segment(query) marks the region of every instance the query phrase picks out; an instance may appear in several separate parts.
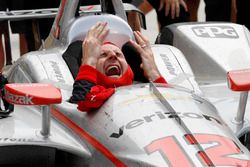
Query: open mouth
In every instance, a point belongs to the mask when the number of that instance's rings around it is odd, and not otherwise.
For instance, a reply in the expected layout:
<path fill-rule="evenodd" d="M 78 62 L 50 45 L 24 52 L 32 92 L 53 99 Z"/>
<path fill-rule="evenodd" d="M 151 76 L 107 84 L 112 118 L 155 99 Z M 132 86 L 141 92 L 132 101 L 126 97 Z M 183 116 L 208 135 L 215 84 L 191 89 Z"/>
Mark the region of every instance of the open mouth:
<path fill-rule="evenodd" d="M 121 73 L 121 70 L 119 66 L 117 65 L 109 65 L 105 70 L 105 75 L 113 78 L 114 77 L 115 78 L 120 77 Z"/>

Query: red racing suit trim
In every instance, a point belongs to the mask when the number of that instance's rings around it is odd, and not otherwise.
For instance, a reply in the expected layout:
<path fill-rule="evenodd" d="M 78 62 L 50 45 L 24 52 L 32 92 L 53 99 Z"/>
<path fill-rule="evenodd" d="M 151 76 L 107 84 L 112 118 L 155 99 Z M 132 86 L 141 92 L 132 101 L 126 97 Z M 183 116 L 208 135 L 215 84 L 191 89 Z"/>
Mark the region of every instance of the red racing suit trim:
<path fill-rule="evenodd" d="M 167 84 L 167 81 L 161 76 L 158 78 L 154 81 L 152 82 L 157 83 Z"/>
<path fill-rule="evenodd" d="M 80 68 L 78 74 L 76 78 L 76 81 L 81 80 L 86 80 L 94 84 L 97 84 L 97 70 L 94 68 L 88 65 L 84 65 L 80 66 Z"/>
<path fill-rule="evenodd" d="M 111 96 L 112 96 L 115 91 L 115 87 L 109 87 L 107 88 L 100 84 L 102 83 L 97 83 L 97 77 L 98 71 L 94 68 L 88 65 L 84 65 L 80 67 L 80 68 L 74 84 L 73 94 L 72 97 L 75 99 L 74 102 L 77 102 L 79 110 L 85 112 L 101 107 L 106 100 Z M 152 82 L 159 83 L 163 83 L 167 84 L 166 80 L 161 76 L 154 81 Z M 80 92 L 83 95 L 79 96 Z M 128 83 L 124 83 L 125 86 Z"/>
<path fill-rule="evenodd" d="M 102 106 L 105 101 L 111 96 L 112 96 L 115 91 L 115 89 L 113 88 L 106 88 L 102 86 L 98 85 L 94 86 L 93 86 L 90 91 L 85 97 L 85 99 L 78 102 L 78 109 L 81 111 L 89 111 L 95 109 L 96 109 Z"/>

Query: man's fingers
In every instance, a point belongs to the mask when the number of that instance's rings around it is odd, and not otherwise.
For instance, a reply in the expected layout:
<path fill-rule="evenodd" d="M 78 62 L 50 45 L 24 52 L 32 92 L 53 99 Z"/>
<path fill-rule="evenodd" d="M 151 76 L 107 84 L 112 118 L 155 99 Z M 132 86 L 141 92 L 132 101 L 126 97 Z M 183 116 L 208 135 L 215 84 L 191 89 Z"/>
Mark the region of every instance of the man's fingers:
<path fill-rule="evenodd" d="M 145 42 L 148 42 L 148 39 L 144 37 L 141 33 L 142 32 L 137 31 L 138 36 Z"/>
<path fill-rule="evenodd" d="M 91 39 L 95 39 L 98 43 L 102 44 L 105 38 L 108 34 L 109 33 L 109 29 L 107 25 L 107 22 L 97 22 L 95 25 L 90 28 L 85 38 L 85 40 Z"/>
<path fill-rule="evenodd" d="M 175 11 L 173 15 L 171 15 L 175 17 L 174 18 L 176 17 L 174 16 L 179 17 L 180 11 L 180 7 L 179 0 L 177 0 L 175 4 Z"/>
<path fill-rule="evenodd" d="M 88 36 L 92 36 L 98 38 L 98 37 L 106 27 L 107 26 L 107 22 L 97 22 L 95 25 L 90 28 L 87 34 L 87 38 Z"/>
<path fill-rule="evenodd" d="M 107 22 L 105 22 L 101 23 L 101 24 L 98 28 L 97 26 L 96 32 L 95 32 L 97 37 L 99 37 L 103 32 L 106 28 L 107 24 Z"/>
<path fill-rule="evenodd" d="M 137 42 L 140 46 L 142 48 L 148 47 L 150 44 L 149 40 L 142 35 L 139 31 L 135 31 L 134 34 L 135 37 Z"/>
<path fill-rule="evenodd" d="M 158 10 L 159 11 L 163 9 L 165 2 L 165 0 L 160 0 L 160 4 Z"/>
<path fill-rule="evenodd" d="M 141 69 L 143 69 L 143 63 L 141 63 L 140 66 Z"/>
<path fill-rule="evenodd" d="M 97 28 L 101 26 L 101 22 L 98 22 L 90 28 L 87 34 L 87 36 L 92 35 L 94 32 L 95 34 L 96 29 L 99 29 Z"/>
<path fill-rule="evenodd" d="M 94 37 L 95 31 L 101 24 L 101 22 L 98 22 L 90 28 L 87 33 L 85 39 L 91 38 L 93 35 Z"/>
<path fill-rule="evenodd" d="M 102 23 L 98 21 L 97 23 L 90 28 L 90 31 L 92 31 L 98 27 L 101 26 Z"/>
<path fill-rule="evenodd" d="M 109 29 L 107 27 L 104 29 L 103 30 L 99 36 L 100 37 L 98 37 L 102 44 L 104 40 L 105 39 L 109 32 Z"/>
<path fill-rule="evenodd" d="M 171 5 L 169 0 L 165 0 L 166 4 L 165 2 L 165 16 L 168 16 L 169 15 L 170 7 Z"/>
<path fill-rule="evenodd" d="M 186 2 L 182 0 L 180 0 L 180 5 L 182 5 L 183 6 L 185 11 L 186 11 L 187 13 L 188 9 Z"/>
<path fill-rule="evenodd" d="M 133 46 L 140 54 L 141 56 L 141 54 L 143 51 L 143 50 L 140 45 L 135 42 L 134 41 L 130 39 L 129 41 Z"/>
<path fill-rule="evenodd" d="M 140 38 L 139 32 L 135 31 L 134 34 L 136 41 L 139 45 L 141 45 L 145 44 L 145 43 L 141 37 Z"/>

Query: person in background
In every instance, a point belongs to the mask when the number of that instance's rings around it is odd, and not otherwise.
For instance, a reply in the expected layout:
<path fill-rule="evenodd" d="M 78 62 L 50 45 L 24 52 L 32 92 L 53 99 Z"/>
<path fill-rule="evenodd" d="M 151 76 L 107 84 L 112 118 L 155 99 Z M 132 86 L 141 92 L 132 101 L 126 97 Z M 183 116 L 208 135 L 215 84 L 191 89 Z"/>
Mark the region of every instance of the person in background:
<path fill-rule="evenodd" d="M 11 64 L 11 51 L 9 38 L 8 21 L 0 21 L 0 73 L 5 64 Z M 8 1 L 6 0 L 0 0 L 0 11 L 4 11 L 5 12 L 8 8 Z M 3 44 L 3 40 L 4 38 L 4 42 Z"/>
<path fill-rule="evenodd" d="M 2 39 L 4 32 L 4 28 L 3 28 L 5 23 L 3 22 L 5 21 L 0 21 L 0 73 L 4 65 L 5 61 L 5 56 L 3 44 Z M 0 1 L 0 11 L 6 11 L 7 4 L 5 0 L 1 0 L 3 1 Z"/>
<path fill-rule="evenodd" d="M 0 24 L 0 73 L 4 65 L 5 61 L 5 57 L 4 50 L 3 46 L 2 37 L 4 33 L 2 27 L 3 27 L 3 23 L 1 21 Z"/>
<path fill-rule="evenodd" d="M 226 21 L 230 22 L 231 20 L 231 0 L 204 0 L 205 4 L 206 21 Z"/>
<path fill-rule="evenodd" d="M 237 23 L 240 24 L 245 25 L 248 29 L 249 31 L 250 29 L 250 21 L 248 17 L 247 18 L 248 8 L 249 4 L 250 4 L 248 0 L 236 0 L 237 16 Z"/>
<path fill-rule="evenodd" d="M 156 10 L 159 27 L 160 31 L 164 26 L 166 26 L 170 24 L 182 22 L 186 22 L 190 21 L 188 10 L 186 3 L 184 0 L 156 0 L 158 1 L 152 0 L 147 0 L 153 7 Z"/>
<path fill-rule="evenodd" d="M 166 26 L 166 25 L 174 23 L 179 22 L 189 21 L 189 15 L 187 11 L 187 7 L 185 1 L 183 0 L 122 0 L 124 4 L 125 3 L 129 3 L 137 7 L 141 10 L 146 14 L 152 9 L 152 7 L 156 10 L 158 22 L 159 24 L 159 28 Z M 138 15 L 134 12 L 127 12 L 128 22 L 131 27 L 133 31 L 140 31 L 140 27 Z M 99 0 L 82 0 L 81 2 L 80 0 L 80 5 L 93 5 L 100 4 Z"/>
<path fill-rule="evenodd" d="M 138 8 L 144 12 L 145 15 L 153 9 L 155 9 L 157 16 L 157 17 L 159 28 L 160 31 L 164 26 L 175 23 L 181 22 L 185 22 L 190 21 L 188 10 L 186 3 L 184 0 L 144 0 L 139 6 Z"/>
<path fill-rule="evenodd" d="M 13 34 L 18 34 L 19 36 L 20 51 L 20 55 L 22 55 L 28 52 L 28 51 L 32 51 L 35 50 L 34 44 L 34 40 L 32 30 L 32 21 L 30 20 L 21 20 L 19 21 L 10 21 L 10 25 L 11 31 Z M 17 1 L 10 1 L 9 4 L 9 10 L 23 10 L 30 9 L 29 6 L 33 3 L 31 2 L 26 3 L 28 4 L 25 4 L 25 0 L 19 0 Z"/>
<path fill-rule="evenodd" d="M 206 21 L 221 21 L 232 22 L 236 22 L 236 9 L 234 0 L 204 0 L 205 6 Z M 187 5 L 189 13 L 190 13 L 190 19 L 191 21 L 195 21 L 199 20 L 197 18 L 198 9 L 200 2 L 200 0 L 186 0 Z"/>
<path fill-rule="evenodd" d="M 70 98 L 70 102 L 78 104 L 78 109 L 81 111 L 88 111 L 92 110 L 97 109 L 115 92 L 115 88 L 121 86 L 131 85 L 133 82 L 134 75 L 132 70 L 128 64 L 120 48 L 114 44 L 110 42 L 104 42 L 105 38 L 109 33 L 109 29 L 106 23 L 97 22 L 97 24 L 91 27 L 86 36 L 82 44 L 82 49 L 83 51 L 81 61 L 81 65 L 77 76 L 74 83 L 73 88 L 72 97 Z M 143 69 L 145 77 L 150 81 L 160 83 L 167 83 L 163 77 L 160 74 L 155 63 L 152 51 L 149 42 L 139 31 L 135 31 L 134 34 L 136 42 L 130 40 L 131 45 L 137 50 L 140 55 L 142 61 L 141 68 Z"/>
<path fill-rule="evenodd" d="M 200 0 L 186 0 L 186 2 L 189 14 L 190 14 L 190 21 L 196 22 L 197 20 L 198 22 L 198 15 L 197 17 L 198 13 L 198 10 L 200 2 Z"/>
<path fill-rule="evenodd" d="M 44 40 L 48 35 L 52 26 L 54 19 L 52 18 L 45 18 L 43 19 L 22 20 L 20 21 L 11 21 L 10 24 L 12 33 L 17 34 L 19 34 L 20 46 L 20 54 L 22 55 L 30 51 L 33 51 L 39 49 L 41 45 L 41 40 Z M 16 1 L 12 0 L 14 1 L 10 1 L 10 10 L 29 10 L 38 9 L 55 8 L 59 7 L 60 1 L 61 0 L 45 0 L 41 1 L 27 0 L 20 0 Z"/>

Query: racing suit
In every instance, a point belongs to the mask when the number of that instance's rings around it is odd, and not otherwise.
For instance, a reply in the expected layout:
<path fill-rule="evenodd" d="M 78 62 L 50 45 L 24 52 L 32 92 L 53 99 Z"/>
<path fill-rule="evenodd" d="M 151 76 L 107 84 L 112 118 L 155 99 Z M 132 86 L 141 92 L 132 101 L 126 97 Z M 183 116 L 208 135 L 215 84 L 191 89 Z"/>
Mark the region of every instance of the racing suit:
<path fill-rule="evenodd" d="M 70 98 L 70 102 L 79 104 L 78 105 L 78 109 L 81 111 L 85 111 L 86 112 L 101 107 L 104 102 L 115 92 L 115 87 L 130 85 L 133 83 L 133 78 L 134 76 L 132 71 L 130 67 L 128 67 L 128 70 L 121 77 L 117 79 L 113 79 L 106 76 L 98 71 L 94 68 L 88 65 L 82 65 L 79 70 L 79 72 L 74 83 L 73 88 L 72 97 Z M 160 77 L 153 82 L 157 83 L 167 83 L 165 79 L 162 77 Z"/>

